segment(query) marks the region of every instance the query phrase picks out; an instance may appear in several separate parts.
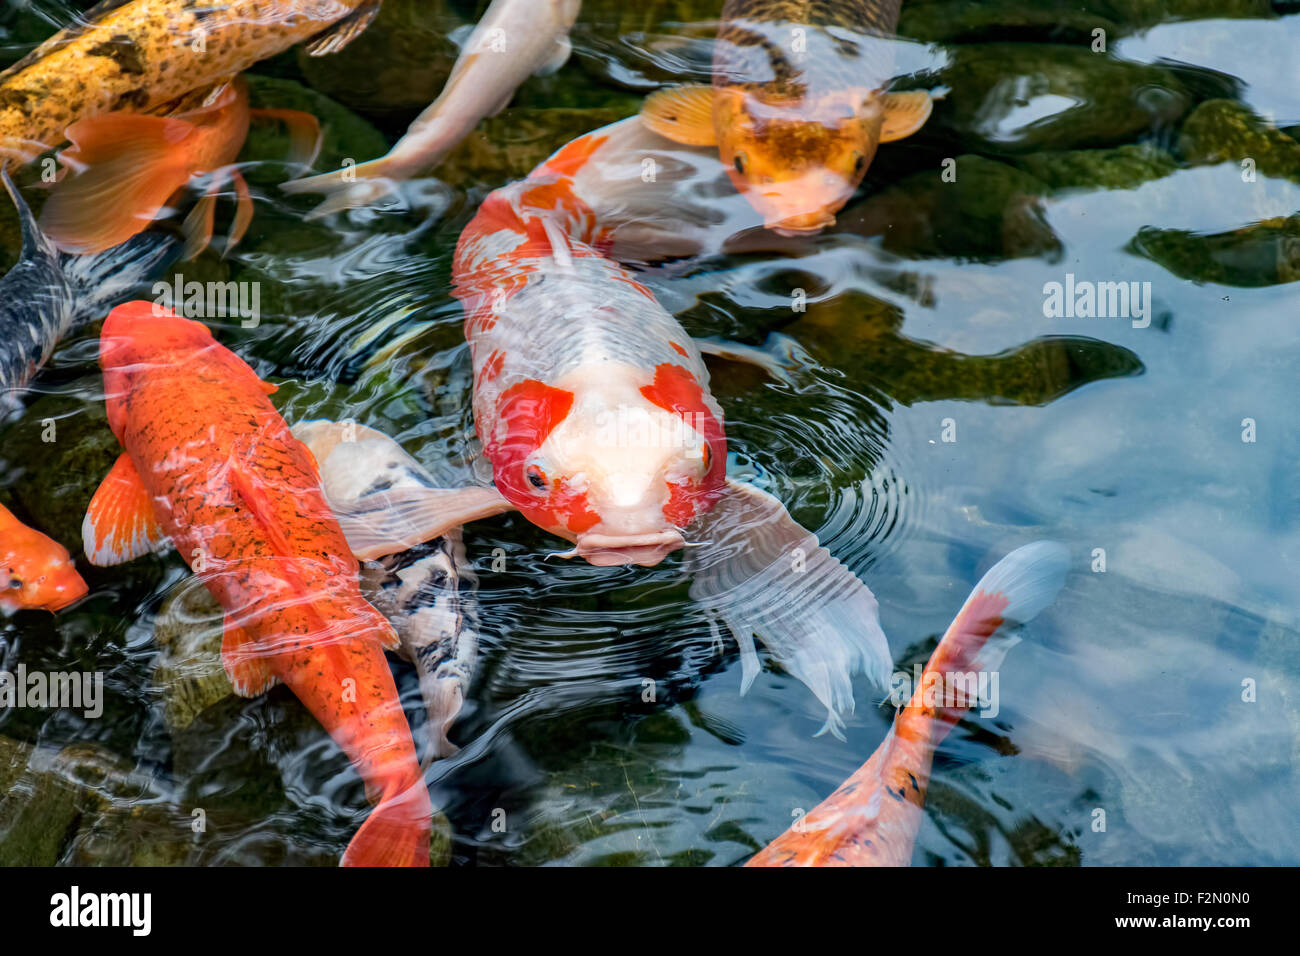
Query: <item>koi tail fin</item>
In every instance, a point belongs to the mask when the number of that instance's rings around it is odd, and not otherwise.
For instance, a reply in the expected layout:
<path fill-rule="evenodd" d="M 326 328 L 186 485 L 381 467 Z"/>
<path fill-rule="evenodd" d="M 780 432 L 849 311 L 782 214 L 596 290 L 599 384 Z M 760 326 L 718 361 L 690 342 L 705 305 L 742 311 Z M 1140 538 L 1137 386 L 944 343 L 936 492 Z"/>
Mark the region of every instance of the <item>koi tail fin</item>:
<path fill-rule="evenodd" d="M 115 112 L 80 120 L 69 127 L 66 135 L 73 145 L 59 153 L 60 160 L 70 171 L 53 188 L 40 217 L 42 228 L 62 250 L 79 254 L 102 252 L 143 231 L 157 215 L 172 194 L 185 185 L 195 170 L 193 152 L 203 142 L 194 125 L 182 119 Z"/>
<path fill-rule="evenodd" d="M 366 867 L 429 866 L 432 808 L 423 779 L 418 777 L 404 790 L 384 793 L 369 816 L 353 837 L 341 861 L 341 865 Z"/>
<path fill-rule="evenodd" d="M 862 672 L 880 688 L 886 685 L 892 657 L 878 619 L 878 605 L 869 588 L 819 544 L 815 535 L 795 523 L 779 500 L 750 485 L 729 480 L 725 495 L 705 517 L 700 531 L 706 542 L 688 551 L 684 562 L 693 579 L 691 594 L 714 619 L 721 619 L 741 646 L 743 695 L 760 669 L 752 638 L 756 633 L 776 662 L 807 686 L 827 708 L 829 716 L 817 735 L 828 731 L 842 740 L 843 717 L 855 710 L 851 675 Z"/>
<path fill-rule="evenodd" d="M 112 308 L 128 300 L 139 298 L 155 299 L 157 295 L 149 294 L 147 284 L 158 277 L 162 270 L 177 261 L 182 246 L 175 237 L 161 233 L 143 233 L 103 252 L 89 255 L 61 255 L 61 264 L 76 303 L 77 322 L 101 319 Z"/>
<path fill-rule="evenodd" d="M 1069 563 L 1069 552 L 1062 544 L 1049 541 L 1037 541 L 1019 548 L 1002 558 L 978 582 L 945 633 L 926 666 L 926 670 L 941 673 L 993 672 L 999 669 L 1007 652 L 1020 641 L 1015 635 L 995 636 L 1005 623 L 1026 624 L 1051 603 L 1063 586 Z M 959 719 L 972 702 L 963 700 L 958 706 L 938 708 L 938 715 L 951 725 Z"/>

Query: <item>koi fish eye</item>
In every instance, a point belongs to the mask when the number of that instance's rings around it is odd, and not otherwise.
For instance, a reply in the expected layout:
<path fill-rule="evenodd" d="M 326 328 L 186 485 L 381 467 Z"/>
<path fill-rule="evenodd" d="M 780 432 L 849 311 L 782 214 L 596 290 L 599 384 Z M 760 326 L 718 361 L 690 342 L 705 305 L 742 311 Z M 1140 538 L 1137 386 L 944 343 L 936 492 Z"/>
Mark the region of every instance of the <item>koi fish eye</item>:
<path fill-rule="evenodd" d="M 707 442 L 702 445 L 700 454 L 703 471 L 708 472 L 710 469 L 712 458 L 711 447 Z"/>
<path fill-rule="evenodd" d="M 8 587 L 12 589 L 19 589 L 23 586 L 23 582 L 17 577 L 10 577 Z"/>
<path fill-rule="evenodd" d="M 853 155 L 853 171 L 854 175 L 860 174 L 865 170 L 866 164 L 865 156 L 860 152 L 855 151 Z"/>
<path fill-rule="evenodd" d="M 743 152 L 737 152 L 733 158 L 733 165 L 738 174 L 745 175 L 747 164 L 747 155 Z"/>
<path fill-rule="evenodd" d="M 544 490 L 547 486 L 547 481 L 545 473 L 536 465 L 530 464 L 525 467 L 525 477 L 532 488 L 539 491 Z"/>

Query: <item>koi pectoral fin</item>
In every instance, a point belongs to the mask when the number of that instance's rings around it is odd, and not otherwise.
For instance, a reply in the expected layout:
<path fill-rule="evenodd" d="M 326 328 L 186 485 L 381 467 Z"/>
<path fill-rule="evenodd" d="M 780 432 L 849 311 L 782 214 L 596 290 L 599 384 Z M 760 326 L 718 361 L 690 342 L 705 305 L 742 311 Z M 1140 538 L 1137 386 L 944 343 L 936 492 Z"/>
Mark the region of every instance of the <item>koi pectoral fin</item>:
<path fill-rule="evenodd" d="M 795 523 L 779 500 L 750 485 L 728 480 L 726 495 L 701 519 L 698 534 L 705 542 L 688 550 L 684 562 L 693 579 L 690 595 L 727 624 L 734 636 L 756 634 L 777 663 L 809 687 L 828 710 L 828 720 L 821 730 L 841 737 L 842 718 L 855 710 L 851 675 L 864 671 L 875 685 L 886 685 L 891 659 L 887 641 L 879 625 L 877 602 L 868 587 L 823 548 L 815 535 Z"/>
<path fill-rule="evenodd" d="M 469 487 L 458 489 L 403 488 L 374 494 L 357 503 L 333 505 L 337 519 L 354 554 L 360 560 L 370 560 L 407 550 L 468 522 L 499 514 L 514 508 L 495 488 Z"/>
<path fill-rule="evenodd" d="M 310 57 L 319 57 L 338 52 L 345 48 L 358 36 L 365 31 L 381 10 L 382 0 L 366 0 L 351 13 L 337 21 L 305 43 L 305 49 Z"/>
<path fill-rule="evenodd" d="M 741 362 L 758 367 L 774 379 L 788 385 L 797 385 L 797 372 L 816 366 L 810 354 L 794 339 L 789 336 L 775 332 L 769 334 L 761 347 L 757 347 L 715 338 L 694 340 L 697 347 L 703 354 L 731 361 Z"/>
<path fill-rule="evenodd" d="M 688 84 L 659 90 L 646 98 L 640 114 L 643 124 L 653 131 L 675 142 L 692 146 L 709 146 L 718 144 L 713 119 L 714 88 L 705 84 Z"/>
<path fill-rule="evenodd" d="M 83 521 L 82 531 L 84 552 L 89 561 L 96 566 L 112 566 L 160 550 L 167 546 L 169 539 L 156 517 L 151 496 L 143 484 L 129 455 L 122 453 L 93 496 Z"/>
<path fill-rule="evenodd" d="M 933 106 L 933 98 L 928 91 L 910 91 L 904 92 L 883 94 L 881 99 L 884 110 L 884 118 L 880 136 L 880 142 L 891 142 L 911 136 L 923 126 L 930 116 Z"/>

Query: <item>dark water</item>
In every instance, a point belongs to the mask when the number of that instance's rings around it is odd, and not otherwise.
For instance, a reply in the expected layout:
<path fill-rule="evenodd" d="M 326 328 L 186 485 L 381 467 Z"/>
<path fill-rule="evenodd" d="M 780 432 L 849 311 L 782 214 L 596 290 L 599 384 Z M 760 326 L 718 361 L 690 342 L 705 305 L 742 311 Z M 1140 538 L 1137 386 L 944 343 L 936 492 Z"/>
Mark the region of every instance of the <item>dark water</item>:
<path fill-rule="evenodd" d="M 1011 548 L 1043 536 L 1066 542 L 1075 562 L 1063 594 L 1024 634 L 1001 668 L 1000 714 L 965 721 L 939 751 L 914 865 L 1297 864 L 1300 711 L 1296 586 L 1300 562 L 1295 373 L 1300 353 L 1294 280 L 1300 277 L 1300 152 L 1296 17 L 1268 2 L 1032 3 L 905 2 L 901 87 L 950 88 L 921 134 L 883 148 L 836 231 L 778 254 L 730 254 L 658 271 L 649 281 L 691 332 L 757 344 L 771 331 L 791 337 L 810 357 L 791 384 L 729 362 L 710 366 L 732 439 L 732 472 L 762 482 L 874 589 L 898 669 L 923 661 L 982 571 Z M 656 569 L 599 569 L 544 558 L 562 545 L 514 516 L 472 525 L 465 540 L 481 581 L 483 656 L 465 716 L 451 735 L 465 749 L 429 772 L 435 803 L 448 817 L 453 864 L 733 864 L 742 862 L 856 769 L 885 735 L 893 709 L 860 684 L 847 742 L 812 737 L 825 713 L 802 685 L 768 665 L 743 699 L 735 647 L 720 656 L 673 559 Z M 213 323 L 219 338 L 283 388 L 273 399 L 287 419 L 351 417 L 389 433 L 435 470 L 473 455 L 460 307 L 448 294 L 451 249 L 481 199 L 573 136 L 633 112 L 646 89 L 706 67 L 713 3 L 591 3 L 574 34 L 577 56 L 557 76 L 534 79 L 431 179 L 408 187 L 398 209 L 302 223 L 310 203 L 282 196 L 284 140 L 256 129 L 243 157 L 259 203 L 250 236 L 226 261 L 210 250 L 185 276 L 260 282 L 262 324 Z M 334 863 L 369 807 L 345 758 L 282 687 L 255 701 L 225 697 L 180 729 L 168 709 L 178 678 L 161 673 L 156 629 L 193 585 L 174 553 L 111 569 L 83 568 L 92 596 L 60 617 L 28 612 L 0 622 L 5 668 L 102 671 L 108 695 L 104 717 L 17 708 L 0 715 L 0 862 Z M 260 67 L 255 97 L 326 114 L 327 147 L 318 169 L 379 154 L 439 87 L 455 50 L 442 36 L 478 13 L 475 3 L 389 3 L 373 31 L 333 70 L 286 55 Z M 76 552 L 83 509 L 117 452 L 103 416 L 93 326 L 67 339 L 29 394 L 27 415 L 2 433 L 0 499 Z M 1046 318 L 1044 284 L 1077 281 L 1151 283 L 1148 317 Z M 13 59 L 69 17 L 73 5 L 48 1 L 5 13 L 4 55 Z M 396 670 L 410 718 L 423 719 L 414 670 Z M 1107 30 L 1107 53 L 1088 49 L 1095 25 Z M 58 442 L 39 442 L 44 418 L 57 419 Z M 807 311 L 791 312 L 792 290 L 806 290 Z M 940 181 L 944 160 L 956 159 L 957 182 Z"/>

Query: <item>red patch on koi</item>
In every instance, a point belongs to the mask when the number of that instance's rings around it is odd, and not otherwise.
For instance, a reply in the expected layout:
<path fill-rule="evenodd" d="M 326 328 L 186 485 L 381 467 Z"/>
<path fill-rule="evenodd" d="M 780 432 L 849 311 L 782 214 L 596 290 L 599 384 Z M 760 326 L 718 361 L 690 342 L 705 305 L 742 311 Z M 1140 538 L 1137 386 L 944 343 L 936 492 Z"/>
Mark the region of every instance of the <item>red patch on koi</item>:
<path fill-rule="evenodd" d="M 490 381 L 496 378 L 502 370 L 505 358 L 505 354 L 500 350 L 494 350 L 488 357 L 483 367 L 481 374 L 483 381 Z"/>
<path fill-rule="evenodd" d="M 700 432 L 709 447 L 710 466 L 700 483 L 683 483 L 670 486 L 670 499 L 663 509 L 666 517 L 679 527 L 688 524 L 693 517 L 711 508 L 720 495 L 725 481 L 726 439 L 722 424 L 709 409 L 706 403 L 704 390 L 687 369 L 675 364 L 662 363 L 656 367 L 654 382 L 641 388 L 642 395 L 652 403 L 684 419 L 688 425 Z"/>
<path fill-rule="evenodd" d="M 687 350 L 677 342 L 670 342 L 671 347 L 681 355 L 685 358 L 688 354 Z"/>
<path fill-rule="evenodd" d="M 601 146 L 608 140 L 608 136 L 599 136 L 588 134 L 569 143 L 545 162 L 533 174 L 550 173 L 562 176 L 571 177 L 581 170 Z"/>

